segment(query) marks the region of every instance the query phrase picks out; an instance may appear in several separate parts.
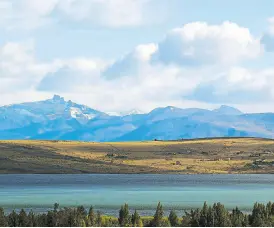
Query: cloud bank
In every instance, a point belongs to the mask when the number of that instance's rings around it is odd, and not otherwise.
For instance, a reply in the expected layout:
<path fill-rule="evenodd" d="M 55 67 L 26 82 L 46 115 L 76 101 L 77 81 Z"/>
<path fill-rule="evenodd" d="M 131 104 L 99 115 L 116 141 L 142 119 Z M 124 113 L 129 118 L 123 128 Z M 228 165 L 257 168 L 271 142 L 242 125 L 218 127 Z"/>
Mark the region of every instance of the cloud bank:
<path fill-rule="evenodd" d="M 158 20 L 162 15 L 153 16 L 151 8 L 157 9 L 157 5 L 162 4 L 162 3 L 156 0 L 75 0 L 0 0 L 0 26 L 10 30 L 11 29 L 36 29 L 48 25 L 55 25 L 59 23 L 72 21 L 73 22 L 80 23 L 84 22 L 93 26 L 101 26 L 111 28 L 115 28 L 133 26 L 138 26 Z"/>
<path fill-rule="evenodd" d="M 148 111 L 156 107 L 172 105 L 182 107 L 212 107 L 218 104 L 253 105 L 257 103 L 266 106 L 274 100 L 273 88 L 274 84 L 274 68 L 271 64 L 268 68 L 252 69 L 252 61 L 258 61 L 263 58 L 266 52 L 272 52 L 274 45 L 273 19 L 269 19 L 269 31 L 259 36 L 253 35 L 249 29 L 232 22 L 226 21 L 220 24 L 209 24 L 205 22 L 192 22 L 168 31 L 164 38 L 157 43 L 140 44 L 131 51 L 117 59 L 111 61 L 97 58 L 78 57 L 66 59 L 53 59 L 49 61 L 39 61 L 35 55 L 35 44 L 32 40 L 20 43 L 14 42 L 5 43 L 0 49 L 0 89 L 3 99 L 0 104 L 16 102 L 23 100 L 39 99 L 43 97 L 51 97 L 53 93 L 57 93 L 69 99 L 81 102 L 104 111 L 126 111 L 134 108 Z M 110 1 L 84 0 L 61 0 L 42 1 L 42 5 L 29 0 L 26 5 L 20 5 L 20 1 L 10 7 L 9 1 L 1 0 L 2 9 L 9 9 L 1 16 L 0 21 L 7 20 L 15 20 L 13 14 L 20 10 L 17 16 L 19 18 L 30 15 L 21 22 L 34 28 L 36 24 L 29 24 L 29 20 L 39 24 L 50 23 L 57 18 L 48 16 L 58 11 L 64 16 L 76 21 L 89 20 L 94 23 L 112 27 L 141 24 L 144 17 L 140 16 L 144 10 L 143 9 L 150 1 L 128 1 L 119 0 L 119 4 L 126 5 L 127 12 L 121 7 L 114 7 Z M 15 22 L 11 26 L 19 26 Z M 112 20 L 105 15 L 111 16 Z M 127 21 L 123 20 L 126 15 Z"/>

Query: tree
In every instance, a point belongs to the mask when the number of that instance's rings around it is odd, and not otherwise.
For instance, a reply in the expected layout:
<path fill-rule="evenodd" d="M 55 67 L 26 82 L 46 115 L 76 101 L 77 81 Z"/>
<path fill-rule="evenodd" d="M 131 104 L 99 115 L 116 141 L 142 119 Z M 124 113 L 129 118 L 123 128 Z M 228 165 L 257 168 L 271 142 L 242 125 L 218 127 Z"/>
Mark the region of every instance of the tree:
<path fill-rule="evenodd" d="M 190 213 L 190 217 L 191 217 L 190 221 L 190 225 L 193 227 L 200 227 L 200 210 L 198 209 L 194 210 L 191 210 Z"/>
<path fill-rule="evenodd" d="M 68 226 L 73 227 L 77 226 L 77 217 L 75 209 L 71 210 L 70 210 L 68 214 L 68 220 L 67 222 Z"/>
<path fill-rule="evenodd" d="M 250 217 L 250 225 L 253 226 L 259 227 L 263 226 L 267 226 L 268 221 L 266 209 L 264 205 L 265 204 L 255 203 L 253 207 L 252 213 Z"/>
<path fill-rule="evenodd" d="M 163 209 L 163 208 L 160 202 L 159 202 L 157 206 L 157 207 L 154 217 L 152 221 L 152 226 L 157 227 L 161 226 L 161 222 L 163 219 L 164 214 Z"/>
<path fill-rule="evenodd" d="M 82 227 L 86 227 L 86 224 L 84 219 L 80 219 L 79 221 L 79 225 L 77 226 Z"/>
<path fill-rule="evenodd" d="M 96 220 L 96 226 L 101 227 L 103 223 L 103 221 L 102 216 L 100 211 L 97 211 Z"/>
<path fill-rule="evenodd" d="M 120 226 L 124 227 L 131 226 L 131 221 L 129 211 L 128 205 L 126 203 L 123 207 L 122 205 L 121 208 L 119 212 L 119 217 L 118 219 Z"/>
<path fill-rule="evenodd" d="M 87 214 L 85 208 L 83 206 L 79 206 L 78 208 L 77 206 L 76 212 L 77 222 L 78 226 L 86 226 L 86 222 L 85 222 Z"/>
<path fill-rule="evenodd" d="M 207 210 L 207 226 L 209 227 L 213 227 L 214 225 L 214 213 L 215 213 L 210 205 Z"/>
<path fill-rule="evenodd" d="M 0 207 L 0 227 L 4 227 L 8 225 L 6 219 L 3 208 Z"/>
<path fill-rule="evenodd" d="M 8 226 L 11 227 L 18 227 L 19 225 L 19 221 L 17 213 L 13 210 L 9 215 L 8 218 Z"/>
<path fill-rule="evenodd" d="M 96 224 L 96 216 L 94 212 L 92 205 L 89 210 L 88 217 L 88 218 L 90 222 L 90 226 L 95 226 Z"/>
<path fill-rule="evenodd" d="M 180 225 L 182 227 L 187 227 L 191 226 L 191 219 L 190 214 L 185 211 L 185 215 L 182 217 L 182 221 Z"/>
<path fill-rule="evenodd" d="M 84 207 L 83 206 L 79 206 L 78 208 L 77 206 L 77 215 L 81 218 L 87 217 L 86 216 L 86 211 Z"/>
<path fill-rule="evenodd" d="M 26 227 L 28 223 L 28 217 L 25 211 L 23 210 L 25 209 L 22 209 L 19 214 L 18 218 L 19 222 L 19 226 L 22 227 Z"/>
<path fill-rule="evenodd" d="M 57 212 L 59 208 L 59 204 L 57 203 L 55 203 L 54 206 L 54 212 L 56 213 Z"/>
<path fill-rule="evenodd" d="M 177 215 L 175 211 L 173 210 L 171 210 L 171 211 L 168 218 L 171 225 L 173 227 L 179 226 L 179 220 Z"/>
<path fill-rule="evenodd" d="M 52 221 L 50 221 L 53 226 L 58 226 L 58 213 L 59 205 L 60 204 L 56 203 L 55 202 L 54 207 L 53 213 L 50 213 L 49 215 L 49 219 Z"/>
<path fill-rule="evenodd" d="M 214 226 L 223 227 L 227 227 L 231 226 L 231 223 L 228 211 L 225 209 L 224 205 L 223 205 L 219 203 L 213 205 L 214 217 Z"/>
<path fill-rule="evenodd" d="M 163 227 L 170 227 L 171 225 L 168 219 L 169 218 L 164 218 L 160 221 L 160 225 L 158 226 Z"/>
<path fill-rule="evenodd" d="M 236 208 L 232 210 L 231 217 L 231 225 L 234 227 L 243 227 L 248 225 L 247 218 L 238 208 L 237 206 Z"/>
<path fill-rule="evenodd" d="M 55 227 L 56 226 L 56 222 L 54 213 L 52 211 L 48 211 L 47 216 L 47 226 L 50 227 Z"/>
<path fill-rule="evenodd" d="M 37 220 L 37 226 L 40 227 L 46 227 L 47 225 L 47 214 L 38 214 L 37 216 L 36 214 Z"/>
<path fill-rule="evenodd" d="M 202 209 L 200 213 L 200 219 L 199 223 L 201 227 L 207 227 L 209 225 L 208 222 L 209 224 L 208 219 L 208 207 L 206 202 L 205 201 Z"/>
<path fill-rule="evenodd" d="M 143 224 L 140 216 L 137 211 L 136 209 L 134 213 L 132 216 L 131 223 L 132 221 L 132 226 L 135 227 L 143 227 Z"/>
<path fill-rule="evenodd" d="M 30 227 L 34 227 L 38 225 L 36 221 L 36 217 L 33 212 L 32 210 L 31 210 L 28 215 L 28 222 L 27 226 Z"/>

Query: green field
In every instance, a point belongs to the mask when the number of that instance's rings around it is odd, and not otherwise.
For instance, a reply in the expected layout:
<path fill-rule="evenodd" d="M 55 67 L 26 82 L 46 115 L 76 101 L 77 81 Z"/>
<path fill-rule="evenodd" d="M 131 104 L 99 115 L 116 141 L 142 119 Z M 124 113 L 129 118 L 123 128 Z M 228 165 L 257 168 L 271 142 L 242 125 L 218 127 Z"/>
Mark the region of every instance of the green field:
<path fill-rule="evenodd" d="M 274 140 L 254 138 L 214 138 L 212 139 L 204 139 L 177 141 L 159 141 L 108 143 L 81 142 L 71 141 L 31 141 L 27 140 L 9 141 L 0 141 L 0 173 L 105 173 L 183 173 L 187 174 L 202 173 L 274 173 Z"/>

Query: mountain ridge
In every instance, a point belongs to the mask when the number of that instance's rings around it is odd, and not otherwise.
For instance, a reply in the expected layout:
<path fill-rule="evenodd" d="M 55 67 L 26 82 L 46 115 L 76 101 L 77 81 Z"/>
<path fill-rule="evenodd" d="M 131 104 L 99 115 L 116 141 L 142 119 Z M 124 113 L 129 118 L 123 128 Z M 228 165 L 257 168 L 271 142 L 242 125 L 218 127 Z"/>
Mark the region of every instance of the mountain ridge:
<path fill-rule="evenodd" d="M 197 108 L 188 108 L 184 109 L 172 106 L 162 107 L 157 108 L 147 113 L 143 113 L 137 110 L 133 110 L 119 115 L 111 115 L 71 101 L 67 101 L 62 97 L 58 95 L 54 95 L 51 99 L 40 101 L 9 105 L 0 107 L 0 139 L 36 139 L 59 140 L 101 141 L 134 141 L 160 139 L 163 140 L 174 140 L 182 138 L 188 139 L 208 137 L 225 137 L 236 136 L 255 137 L 274 138 L 274 113 L 244 113 L 233 107 L 223 105 L 216 109 L 212 110 Z"/>

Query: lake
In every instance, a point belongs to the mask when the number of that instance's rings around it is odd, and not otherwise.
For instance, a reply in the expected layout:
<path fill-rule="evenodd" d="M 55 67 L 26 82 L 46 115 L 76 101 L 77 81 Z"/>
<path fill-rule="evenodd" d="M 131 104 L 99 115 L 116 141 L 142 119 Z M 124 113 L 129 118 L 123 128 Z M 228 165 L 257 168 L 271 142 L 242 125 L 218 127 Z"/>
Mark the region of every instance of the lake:
<path fill-rule="evenodd" d="M 7 210 L 24 208 L 28 209 L 32 208 L 35 211 L 45 211 L 53 206 L 55 202 L 59 203 L 61 207 L 65 207 L 83 205 L 86 207 L 92 205 L 97 209 L 108 214 L 117 215 L 120 205 L 127 202 L 132 209 L 139 209 L 142 214 L 153 214 L 157 204 L 160 200 L 166 210 L 173 208 L 177 210 L 187 209 L 201 207 L 205 200 L 209 203 L 220 202 L 224 204 L 229 209 L 236 206 L 249 212 L 255 201 L 262 202 L 274 201 L 274 175 L 176 175 L 156 175 L 152 174 L 146 175 L 142 174 L 138 175 L 116 174 L 107 174 L 51 175 L 0 175 L 0 206 Z"/>

